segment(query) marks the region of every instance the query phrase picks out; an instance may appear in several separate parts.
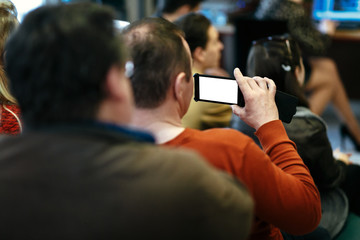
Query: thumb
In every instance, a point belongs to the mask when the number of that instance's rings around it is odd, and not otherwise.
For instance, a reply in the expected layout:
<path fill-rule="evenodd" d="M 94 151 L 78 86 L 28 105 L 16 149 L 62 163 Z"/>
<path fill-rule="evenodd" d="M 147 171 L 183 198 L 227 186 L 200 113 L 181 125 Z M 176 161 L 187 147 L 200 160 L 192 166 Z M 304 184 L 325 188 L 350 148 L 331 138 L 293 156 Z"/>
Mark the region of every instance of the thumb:
<path fill-rule="evenodd" d="M 241 118 L 242 118 L 242 117 L 245 113 L 244 107 L 241 107 L 237 105 L 231 105 L 232 110 L 234 114 Z"/>

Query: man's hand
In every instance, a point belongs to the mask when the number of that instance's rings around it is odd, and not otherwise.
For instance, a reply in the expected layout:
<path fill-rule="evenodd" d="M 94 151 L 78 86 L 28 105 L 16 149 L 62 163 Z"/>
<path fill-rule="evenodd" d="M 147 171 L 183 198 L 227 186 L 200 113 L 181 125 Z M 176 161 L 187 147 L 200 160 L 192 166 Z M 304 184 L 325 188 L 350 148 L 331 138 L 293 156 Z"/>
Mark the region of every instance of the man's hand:
<path fill-rule="evenodd" d="M 275 84 L 271 79 L 267 78 L 256 77 L 252 78 L 248 77 L 244 77 L 237 67 L 234 71 L 234 75 L 237 81 L 241 91 L 244 97 L 245 105 L 244 107 L 240 107 L 236 105 L 232 105 L 233 113 L 240 117 L 246 123 L 257 130 L 264 124 L 271 121 L 279 119 L 278 109 L 275 103 L 275 98 L 276 88 Z"/>

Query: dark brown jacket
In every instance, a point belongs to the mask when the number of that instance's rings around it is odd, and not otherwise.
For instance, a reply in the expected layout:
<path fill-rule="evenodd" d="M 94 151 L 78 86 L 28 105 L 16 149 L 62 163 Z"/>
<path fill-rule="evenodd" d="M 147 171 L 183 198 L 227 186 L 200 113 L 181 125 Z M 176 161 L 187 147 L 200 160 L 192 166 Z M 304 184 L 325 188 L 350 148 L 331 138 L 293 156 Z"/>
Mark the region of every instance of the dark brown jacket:
<path fill-rule="evenodd" d="M 63 127 L 25 133 L 19 137 L 0 137 L 0 235 L 2 239 L 188 239 L 245 239 L 249 232 L 254 204 L 243 186 L 226 175 L 212 169 L 199 157 L 192 153 L 159 148 L 150 143 L 144 143 L 142 139 L 152 139 L 147 136 L 123 129 L 109 128 L 91 125 L 87 127 Z"/>

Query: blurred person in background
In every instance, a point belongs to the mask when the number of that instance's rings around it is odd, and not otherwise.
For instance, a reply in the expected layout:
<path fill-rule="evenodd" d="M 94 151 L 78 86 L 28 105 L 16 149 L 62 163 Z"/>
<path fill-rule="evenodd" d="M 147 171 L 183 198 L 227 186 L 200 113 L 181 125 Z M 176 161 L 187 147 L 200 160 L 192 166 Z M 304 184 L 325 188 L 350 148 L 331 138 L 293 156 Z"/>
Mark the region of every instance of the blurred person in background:
<path fill-rule="evenodd" d="M 199 13 L 190 13 L 181 17 L 177 20 L 174 23 L 184 31 L 186 40 L 189 45 L 193 61 L 192 73 L 207 74 L 227 77 L 229 74 L 220 68 L 220 64 L 222 53 L 224 47 L 219 38 L 219 33 L 217 30 L 206 17 Z M 230 105 L 204 102 L 198 102 L 192 100 L 188 111 L 182 120 L 184 127 L 186 127 L 203 130 L 208 128 L 225 127 L 229 127 L 232 115 L 232 111 Z"/>
<path fill-rule="evenodd" d="M 1 0 L 0 3 L 0 49 L 1 53 L 0 64 L 0 134 L 17 135 L 21 133 L 22 127 L 20 116 L 20 110 L 17 104 L 16 100 L 11 93 L 9 88 L 9 84 L 4 67 L 5 48 L 5 44 L 9 36 L 19 24 L 17 18 L 17 11 L 14 5 L 11 1 Z M 18 57 L 21 58 L 21 55 Z"/>
<path fill-rule="evenodd" d="M 299 99 L 296 113 L 290 123 L 283 123 L 289 138 L 295 142 L 299 153 L 305 163 L 309 169 L 320 192 L 322 203 L 322 219 L 319 225 L 327 229 L 332 239 L 341 231 L 347 218 L 349 207 L 351 212 L 359 213 L 360 192 L 358 186 L 360 183 L 360 166 L 355 164 L 351 164 L 348 155 L 332 149 L 327 133 L 327 128 L 326 124 L 322 118 L 311 111 L 303 88 L 305 73 L 300 49 L 296 41 L 288 35 L 283 35 L 279 36 L 273 36 L 255 41 L 250 50 L 248 58 L 247 71 L 250 76 L 270 76 L 274 80 L 278 90 L 295 96 Z"/>

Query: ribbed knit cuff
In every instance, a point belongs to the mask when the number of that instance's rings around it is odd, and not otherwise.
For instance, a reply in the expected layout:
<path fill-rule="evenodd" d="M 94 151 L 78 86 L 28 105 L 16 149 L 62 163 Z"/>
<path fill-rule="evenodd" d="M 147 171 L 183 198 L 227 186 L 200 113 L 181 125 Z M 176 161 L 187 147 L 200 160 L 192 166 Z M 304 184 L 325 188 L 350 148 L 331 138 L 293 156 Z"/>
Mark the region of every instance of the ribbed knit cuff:
<path fill-rule="evenodd" d="M 255 134 L 258 138 L 263 148 L 266 153 L 269 153 L 273 147 L 279 144 L 284 142 L 288 142 L 291 143 L 296 149 L 296 145 L 289 139 L 285 129 L 281 121 L 279 120 L 275 120 L 267 123 L 261 126 L 255 133 Z"/>

